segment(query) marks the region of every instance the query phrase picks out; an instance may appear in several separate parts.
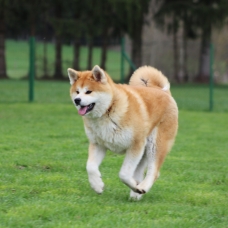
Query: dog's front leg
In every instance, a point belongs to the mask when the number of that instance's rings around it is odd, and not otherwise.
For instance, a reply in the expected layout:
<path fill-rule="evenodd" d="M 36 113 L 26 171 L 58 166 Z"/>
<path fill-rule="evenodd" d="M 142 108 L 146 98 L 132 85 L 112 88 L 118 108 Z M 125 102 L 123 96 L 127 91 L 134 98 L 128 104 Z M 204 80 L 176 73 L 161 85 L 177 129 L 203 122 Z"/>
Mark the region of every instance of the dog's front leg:
<path fill-rule="evenodd" d="M 96 192 L 100 194 L 103 192 L 104 184 L 101 178 L 101 174 L 99 170 L 99 166 L 104 158 L 106 153 L 106 149 L 103 147 L 99 145 L 90 143 L 89 148 L 89 155 L 86 168 L 87 169 L 89 181 L 91 186 Z"/>
<path fill-rule="evenodd" d="M 125 158 L 119 174 L 119 176 L 122 182 L 128 186 L 134 191 L 136 192 L 137 190 L 137 185 L 139 184 L 134 178 L 134 173 L 143 155 L 144 151 L 144 145 L 138 146 L 140 145 L 136 145 L 134 146 L 133 146 L 126 151 L 126 156 Z"/>

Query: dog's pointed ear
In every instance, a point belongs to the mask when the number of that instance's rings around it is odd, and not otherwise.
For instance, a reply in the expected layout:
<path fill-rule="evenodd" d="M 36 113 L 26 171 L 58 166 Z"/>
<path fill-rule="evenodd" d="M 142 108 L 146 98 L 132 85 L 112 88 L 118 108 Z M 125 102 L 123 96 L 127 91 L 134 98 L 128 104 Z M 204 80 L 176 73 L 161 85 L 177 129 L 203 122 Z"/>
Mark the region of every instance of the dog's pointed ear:
<path fill-rule="evenodd" d="M 70 68 L 68 68 L 67 72 L 68 70 L 69 81 L 70 79 L 70 84 L 73 85 L 76 80 L 77 82 L 78 76 L 78 72 Z"/>
<path fill-rule="evenodd" d="M 95 65 L 92 70 L 92 73 L 95 80 L 104 84 L 108 83 L 107 82 L 107 78 L 104 71 L 97 65 Z"/>

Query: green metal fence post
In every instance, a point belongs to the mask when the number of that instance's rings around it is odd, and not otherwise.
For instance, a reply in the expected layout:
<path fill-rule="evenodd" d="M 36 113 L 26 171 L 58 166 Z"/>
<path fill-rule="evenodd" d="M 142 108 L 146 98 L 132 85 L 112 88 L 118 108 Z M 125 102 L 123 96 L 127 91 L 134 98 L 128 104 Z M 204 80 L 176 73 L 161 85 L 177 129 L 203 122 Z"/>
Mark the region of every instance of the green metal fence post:
<path fill-rule="evenodd" d="M 136 69 L 136 67 L 127 54 L 124 52 L 124 56 L 127 61 L 129 64 L 132 70 L 135 71 Z"/>
<path fill-rule="evenodd" d="M 35 70 L 35 37 L 30 37 L 29 42 L 29 102 L 32 102 L 34 99 L 34 86 Z"/>
<path fill-rule="evenodd" d="M 121 39 L 121 83 L 124 83 L 124 56 L 125 44 L 125 40 L 123 36 Z"/>
<path fill-rule="evenodd" d="M 213 93 L 214 85 L 213 72 L 214 56 L 214 47 L 212 43 L 210 45 L 210 81 L 209 86 L 210 84 L 209 88 L 210 86 L 209 92 L 210 90 L 209 95 L 209 110 L 212 111 L 213 111 Z"/>

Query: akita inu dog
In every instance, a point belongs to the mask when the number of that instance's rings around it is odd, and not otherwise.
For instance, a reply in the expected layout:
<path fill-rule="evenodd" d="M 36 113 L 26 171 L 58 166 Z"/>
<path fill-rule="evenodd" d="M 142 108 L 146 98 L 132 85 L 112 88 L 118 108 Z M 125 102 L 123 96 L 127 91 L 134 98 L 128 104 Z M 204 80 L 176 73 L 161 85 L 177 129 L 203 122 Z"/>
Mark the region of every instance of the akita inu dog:
<path fill-rule="evenodd" d="M 79 113 L 82 117 L 84 122 L 85 131 L 90 143 L 87 167 L 88 176 L 91 187 L 98 193 L 103 193 L 104 185 L 100 175 L 99 166 L 105 156 L 107 149 L 120 154 L 125 153 L 126 155 L 119 174 L 120 180 L 131 189 L 130 197 L 139 200 L 144 193 L 148 192 L 159 175 L 160 168 L 167 154 L 170 150 L 174 142 L 178 127 L 178 109 L 176 103 L 170 93 L 170 85 L 166 77 L 159 71 L 154 68 L 147 66 L 141 67 L 135 71 L 130 80 L 129 85 L 115 84 L 111 78 L 106 72 L 96 65 L 91 71 L 86 71 L 80 72 L 69 68 L 68 73 L 71 85 L 70 92 L 71 98 Z"/>

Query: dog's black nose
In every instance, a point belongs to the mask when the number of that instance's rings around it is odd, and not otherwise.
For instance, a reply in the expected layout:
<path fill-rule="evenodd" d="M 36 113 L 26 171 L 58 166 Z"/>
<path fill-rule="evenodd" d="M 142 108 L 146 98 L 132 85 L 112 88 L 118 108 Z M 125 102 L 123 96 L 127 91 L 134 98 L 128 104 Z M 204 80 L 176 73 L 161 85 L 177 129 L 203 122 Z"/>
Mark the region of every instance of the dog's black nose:
<path fill-rule="evenodd" d="M 80 98 L 76 98 L 74 101 L 76 105 L 80 105 L 81 99 Z"/>

